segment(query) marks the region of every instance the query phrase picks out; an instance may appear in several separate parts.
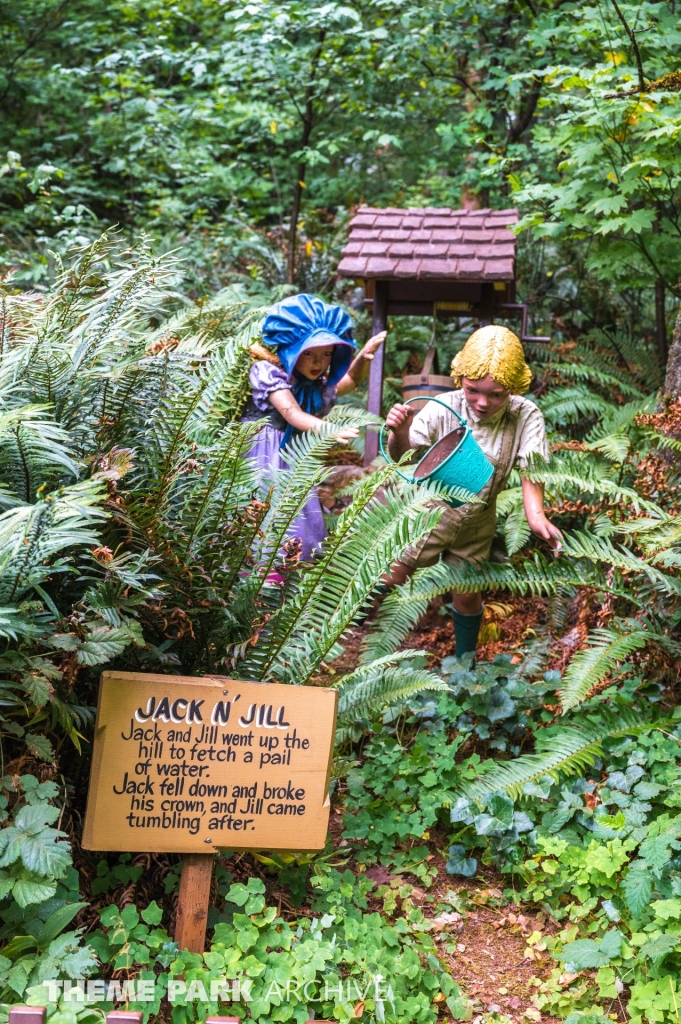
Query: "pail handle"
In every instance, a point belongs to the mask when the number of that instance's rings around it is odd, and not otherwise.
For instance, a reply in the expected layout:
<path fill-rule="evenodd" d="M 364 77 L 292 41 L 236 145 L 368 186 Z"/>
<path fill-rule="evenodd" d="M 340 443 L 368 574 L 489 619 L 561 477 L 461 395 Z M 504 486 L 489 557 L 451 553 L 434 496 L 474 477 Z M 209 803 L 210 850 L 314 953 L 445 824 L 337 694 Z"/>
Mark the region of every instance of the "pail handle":
<path fill-rule="evenodd" d="M 415 396 L 406 400 L 402 404 L 406 405 L 416 401 L 431 401 L 441 405 L 456 417 L 464 428 L 468 429 L 466 419 L 461 416 L 456 410 L 438 398 L 426 396 Z M 379 446 L 381 454 L 386 461 L 394 463 L 384 445 L 384 433 L 387 429 L 384 423 L 379 434 Z M 410 477 L 398 469 L 397 471 L 400 476 L 409 483 L 415 483 L 414 476 Z"/>

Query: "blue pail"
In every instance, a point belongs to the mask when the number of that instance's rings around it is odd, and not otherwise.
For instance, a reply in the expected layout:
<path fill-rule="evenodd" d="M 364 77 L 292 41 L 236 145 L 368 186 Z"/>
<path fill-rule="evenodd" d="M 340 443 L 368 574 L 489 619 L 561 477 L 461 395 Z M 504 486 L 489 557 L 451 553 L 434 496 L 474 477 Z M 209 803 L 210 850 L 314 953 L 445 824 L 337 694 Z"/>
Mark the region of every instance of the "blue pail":
<path fill-rule="evenodd" d="M 400 471 L 400 475 L 410 483 L 419 483 L 425 481 L 435 481 L 447 487 L 455 487 L 464 488 L 477 496 L 494 473 L 494 467 L 473 436 L 471 430 L 466 421 L 452 407 L 438 399 L 428 396 L 426 400 L 436 402 L 445 408 L 459 420 L 459 426 L 445 435 L 433 445 L 414 468 L 412 476 L 408 476 Z M 385 425 L 380 432 L 380 450 L 386 461 L 391 461 L 384 447 Z M 452 497 L 446 500 L 453 507 L 461 506 L 462 502 Z M 408 404 L 415 401 L 423 401 L 423 397 L 412 397 L 402 404 Z"/>

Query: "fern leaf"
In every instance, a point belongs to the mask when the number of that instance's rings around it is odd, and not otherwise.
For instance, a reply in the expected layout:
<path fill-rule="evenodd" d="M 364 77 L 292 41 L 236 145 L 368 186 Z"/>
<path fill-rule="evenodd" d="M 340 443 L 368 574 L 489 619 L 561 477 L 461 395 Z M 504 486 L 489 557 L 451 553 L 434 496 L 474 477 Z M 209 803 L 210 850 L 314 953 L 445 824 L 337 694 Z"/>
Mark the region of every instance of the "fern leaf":
<path fill-rule="evenodd" d="M 519 508 L 513 510 L 508 516 L 505 521 L 503 529 L 505 543 L 508 554 L 513 555 L 522 549 L 527 543 L 531 536 L 531 531 L 523 508 Z"/>
<path fill-rule="evenodd" d="M 616 433 L 600 437 L 587 445 L 587 450 L 596 452 L 603 455 L 610 460 L 617 463 L 622 463 L 625 459 L 629 451 L 631 442 L 627 436 L 623 433 Z"/>
<path fill-rule="evenodd" d="M 656 639 L 656 634 L 641 628 L 626 632 L 613 628 L 593 630 L 589 637 L 589 647 L 577 652 L 572 659 L 564 675 L 561 691 L 561 704 L 564 713 L 584 700 L 590 691 L 604 680 L 617 664 L 625 660 L 632 653 L 643 648 L 650 641 Z"/>
<path fill-rule="evenodd" d="M 557 734 L 552 730 L 550 735 L 544 737 L 540 729 L 535 735 L 536 753 L 524 755 L 512 761 L 497 764 L 473 783 L 463 785 L 460 792 L 470 799 L 478 799 L 495 792 L 503 790 L 515 798 L 521 795 L 524 785 L 549 774 L 556 781 L 562 775 L 574 774 L 592 766 L 596 758 L 602 754 L 603 744 L 608 739 L 651 731 L 665 722 L 649 722 L 638 712 L 630 708 L 621 708 L 618 712 L 602 711 L 602 722 L 576 721 L 563 727 Z"/>
<path fill-rule="evenodd" d="M 579 423 L 589 419 L 601 418 L 614 408 L 613 404 L 600 397 L 585 384 L 576 384 L 570 387 L 560 387 L 552 389 L 539 403 L 541 409 L 545 419 L 549 424 L 559 426 Z"/>
<path fill-rule="evenodd" d="M 405 487 L 399 493 L 387 488 L 379 499 L 376 492 L 396 473 L 392 467 L 387 467 L 361 482 L 350 506 L 340 515 L 335 533 L 325 542 L 322 556 L 299 580 L 295 595 L 271 621 L 273 629 L 266 643 L 259 642 L 251 653 L 251 659 L 262 659 L 258 671 L 272 673 L 278 678 L 292 682 L 304 682 L 316 669 L 365 605 L 376 584 L 406 546 L 432 530 L 439 520 L 441 509 L 428 507 L 431 496 L 440 494 L 437 488 L 431 492 L 428 487 Z"/>
<path fill-rule="evenodd" d="M 554 362 L 548 364 L 548 369 L 555 371 L 562 377 L 586 383 L 595 383 L 610 391 L 614 388 L 620 391 L 625 396 L 640 399 L 644 398 L 640 389 L 621 379 L 613 374 L 595 367 L 578 362 L 571 363 L 563 362 L 558 363 Z"/>
<path fill-rule="evenodd" d="M 414 669 L 408 664 L 399 664 L 425 652 L 405 651 L 380 659 L 355 671 L 339 681 L 336 685 L 340 692 L 338 712 L 338 722 L 341 727 L 349 725 L 357 719 L 380 711 L 384 708 L 425 690 L 438 691 L 447 690 L 448 686 L 438 674 L 424 669 Z"/>

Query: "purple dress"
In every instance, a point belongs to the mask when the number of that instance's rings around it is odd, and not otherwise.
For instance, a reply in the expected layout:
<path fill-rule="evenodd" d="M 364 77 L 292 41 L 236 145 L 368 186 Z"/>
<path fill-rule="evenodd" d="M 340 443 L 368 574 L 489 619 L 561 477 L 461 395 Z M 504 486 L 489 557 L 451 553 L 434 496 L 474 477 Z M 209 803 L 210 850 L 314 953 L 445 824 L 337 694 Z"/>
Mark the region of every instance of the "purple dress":
<path fill-rule="evenodd" d="M 249 454 L 263 471 L 265 478 L 269 469 L 287 469 L 288 465 L 282 455 L 280 447 L 287 424 L 270 402 L 269 395 L 278 390 L 291 390 L 291 384 L 285 370 L 281 367 L 263 360 L 255 362 L 251 367 L 249 375 L 252 393 L 242 418 L 246 422 L 268 417 L 268 421 L 259 432 Z M 327 535 L 321 506 L 317 493 L 313 492 L 303 510 L 293 523 L 288 533 L 289 538 L 299 538 L 302 542 L 302 558 L 308 560 Z M 326 385 L 322 377 L 322 395 L 324 404 L 320 416 L 326 415 L 335 403 L 337 392 L 336 387 Z"/>

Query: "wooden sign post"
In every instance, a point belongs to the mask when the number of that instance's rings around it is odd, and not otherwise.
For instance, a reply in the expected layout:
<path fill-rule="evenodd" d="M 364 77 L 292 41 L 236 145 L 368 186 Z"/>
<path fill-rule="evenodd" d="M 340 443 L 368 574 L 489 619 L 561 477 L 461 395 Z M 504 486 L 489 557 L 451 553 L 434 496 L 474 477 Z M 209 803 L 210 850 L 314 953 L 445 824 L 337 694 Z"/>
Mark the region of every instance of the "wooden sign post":
<path fill-rule="evenodd" d="M 176 940 L 181 947 L 202 953 L 204 947 L 214 848 L 317 851 L 325 846 L 330 806 L 328 793 L 338 693 L 330 689 L 237 681 L 222 677 L 183 677 L 105 671 L 101 680 L 83 844 L 90 850 L 176 852 L 184 855 L 177 915 Z"/>

